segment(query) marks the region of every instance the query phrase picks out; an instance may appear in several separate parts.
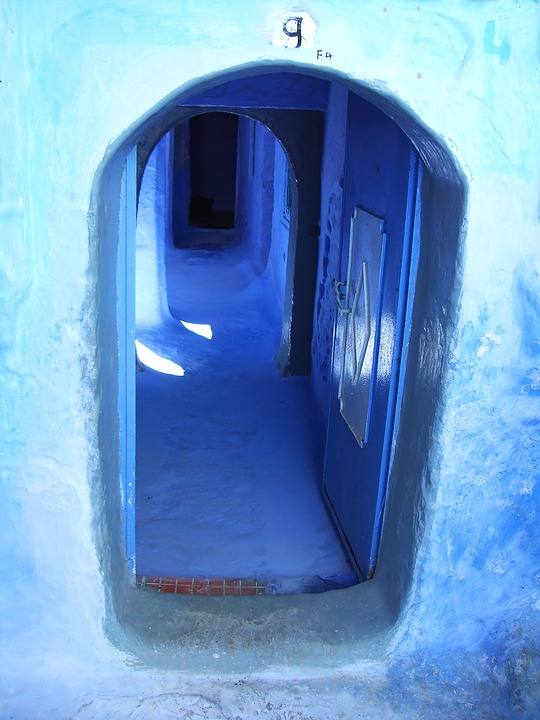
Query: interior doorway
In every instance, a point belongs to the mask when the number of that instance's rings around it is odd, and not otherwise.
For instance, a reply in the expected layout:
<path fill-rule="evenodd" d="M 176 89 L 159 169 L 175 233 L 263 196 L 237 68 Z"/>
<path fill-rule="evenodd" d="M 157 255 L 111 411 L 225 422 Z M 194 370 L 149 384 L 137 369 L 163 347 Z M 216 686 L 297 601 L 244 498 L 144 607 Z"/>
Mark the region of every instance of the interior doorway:
<path fill-rule="evenodd" d="M 176 247 L 168 238 L 167 214 L 174 211 L 174 161 L 179 134 L 178 126 L 158 141 L 143 174 L 139 200 L 136 261 L 137 270 L 136 311 L 138 370 L 136 384 L 136 572 L 144 586 L 164 585 L 163 578 L 174 578 L 175 588 L 247 594 L 318 591 L 351 585 L 358 580 L 321 495 L 319 472 L 323 439 L 308 376 L 283 376 L 276 362 L 281 340 L 291 226 L 296 213 L 295 176 L 285 149 L 270 129 L 253 118 L 235 115 L 237 172 L 237 221 L 226 245 L 218 240 L 224 228 L 207 228 L 199 243 L 193 240 L 190 215 L 185 231 L 192 239 Z M 205 129 L 210 146 L 221 137 L 221 126 L 204 123 L 206 112 L 195 117 Z M 153 293 L 148 291 L 148 276 L 159 277 Z M 198 137 L 195 148 L 189 148 L 190 165 L 200 149 Z M 215 193 L 227 176 L 220 172 Z M 192 143 L 194 117 L 188 121 Z"/>
<path fill-rule="evenodd" d="M 178 109 L 167 133 L 157 135 L 141 179 L 137 228 L 137 390 L 136 541 L 134 551 L 137 575 L 144 584 L 173 587 L 175 591 L 233 592 L 238 582 L 254 594 L 329 590 L 368 579 L 374 572 L 383 517 L 406 306 L 410 299 L 409 264 L 419 208 L 420 161 L 405 134 L 380 111 L 343 87 L 313 79 L 294 99 L 278 97 L 287 78 L 267 76 L 271 106 L 254 107 L 249 83 L 201 95 Z M 201 151 L 200 139 L 191 147 L 193 119 L 208 130 L 203 117 L 235 116 L 235 214 L 233 227 L 205 227 L 203 233 L 192 233 L 192 157 Z"/>

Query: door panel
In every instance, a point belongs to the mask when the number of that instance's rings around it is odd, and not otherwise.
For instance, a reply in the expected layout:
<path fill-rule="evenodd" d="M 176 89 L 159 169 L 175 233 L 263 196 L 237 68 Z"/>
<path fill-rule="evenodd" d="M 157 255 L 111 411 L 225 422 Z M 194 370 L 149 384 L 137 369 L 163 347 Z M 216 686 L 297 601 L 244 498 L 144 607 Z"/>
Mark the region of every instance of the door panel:
<path fill-rule="evenodd" d="M 382 268 L 386 238 L 383 231 L 383 220 L 355 206 L 350 223 L 347 278 L 345 282 L 345 307 L 341 302 L 340 290 L 337 286 L 337 297 L 338 311 L 343 315 L 344 337 L 338 396 L 340 404 L 340 413 L 361 447 L 367 442 L 370 402 L 373 391 L 374 368 L 377 360 L 375 337 L 379 319 L 382 284 Z"/>
<path fill-rule="evenodd" d="M 323 486 L 325 497 L 361 579 L 369 578 L 374 570 L 382 517 L 381 491 L 385 489 L 387 464 L 384 456 L 389 446 L 384 439 L 392 430 L 390 418 L 399 361 L 399 349 L 394 345 L 404 319 L 397 314 L 400 295 L 405 289 L 407 273 L 402 273 L 402 259 L 410 255 L 404 251 L 412 236 L 411 207 L 415 200 L 416 182 L 410 182 L 411 174 L 416 176 L 418 159 L 407 138 L 391 120 L 357 96 L 351 95 L 349 99 L 340 278 L 335 279 L 336 307 L 329 415 Z"/>

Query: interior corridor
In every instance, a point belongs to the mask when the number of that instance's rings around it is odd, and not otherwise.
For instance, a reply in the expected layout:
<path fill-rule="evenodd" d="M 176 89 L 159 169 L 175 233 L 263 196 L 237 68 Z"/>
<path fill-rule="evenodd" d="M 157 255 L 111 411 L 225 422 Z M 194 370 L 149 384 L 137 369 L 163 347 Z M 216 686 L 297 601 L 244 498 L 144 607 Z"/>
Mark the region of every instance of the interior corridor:
<path fill-rule="evenodd" d="M 137 491 L 136 550 L 138 575 L 183 578 L 251 578 L 264 580 L 269 592 L 317 591 L 354 584 L 357 580 L 321 497 L 321 474 L 323 439 L 315 417 L 308 377 L 281 377 L 275 363 L 281 329 L 280 311 L 271 291 L 271 272 L 255 273 L 239 246 L 213 249 L 167 247 L 165 260 L 167 295 L 171 316 L 160 323 L 137 328 L 137 339 L 160 356 L 175 362 L 185 371 L 183 376 L 166 374 L 147 368 L 137 374 Z M 189 330 L 180 321 L 198 324 Z"/>

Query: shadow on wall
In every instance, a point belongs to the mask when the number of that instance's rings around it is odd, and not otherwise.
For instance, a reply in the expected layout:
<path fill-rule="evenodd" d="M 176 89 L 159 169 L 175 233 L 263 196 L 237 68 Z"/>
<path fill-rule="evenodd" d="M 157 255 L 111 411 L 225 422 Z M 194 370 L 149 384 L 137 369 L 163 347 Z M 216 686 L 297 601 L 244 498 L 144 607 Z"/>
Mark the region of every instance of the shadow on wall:
<path fill-rule="evenodd" d="M 173 662 L 177 652 L 190 669 L 203 668 L 217 647 L 229 645 L 233 636 L 238 667 L 253 667 L 252 649 L 257 646 L 259 666 L 282 660 L 284 651 L 290 662 L 299 661 L 303 646 L 330 642 L 336 651 L 333 662 L 340 656 L 349 661 L 360 653 L 383 652 L 387 642 L 386 631 L 395 623 L 414 577 L 414 559 L 428 518 L 427 509 L 434 480 L 429 462 L 431 444 L 437 435 L 437 411 L 441 398 L 449 346 L 452 342 L 460 275 L 460 244 L 465 202 L 465 182 L 450 153 L 423 124 L 393 99 L 327 71 L 317 72 L 300 67 L 255 65 L 215 76 L 169 98 L 128 131 L 108 152 L 96 175 L 91 198 L 91 243 L 97 253 L 97 291 L 100 418 L 98 427 L 101 465 L 93 487 L 96 538 L 107 591 L 107 627 L 112 640 L 151 662 Z M 123 450 L 122 408 L 118 408 L 119 386 L 118 358 L 110 350 L 120 338 L 116 311 L 124 268 L 117 258 L 121 177 L 127 152 L 138 144 L 141 168 L 158 139 L 179 122 L 204 93 L 216 94 L 250 117 L 263 121 L 283 141 L 297 176 L 299 197 L 296 240 L 298 246 L 289 251 L 285 308 L 285 336 L 302 348 L 318 335 L 295 323 L 294 311 L 301 318 L 311 317 L 315 293 L 316 241 L 312 219 L 320 216 L 320 207 L 309 206 L 302 216 L 302 191 L 309 187 L 307 156 L 320 168 L 321 155 L 305 137 L 292 147 L 282 137 L 284 132 L 270 121 L 282 101 L 282 113 L 319 113 L 319 138 L 330 82 L 357 94 L 392 118 L 411 139 L 425 166 L 421 195 L 420 243 L 413 267 L 417 284 L 407 320 L 410 330 L 401 387 L 399 426 L 393 454 L 378 567 L 374 579 L 352 588 L 316 596 L 244 598 L 169 598 L 134 588 L 126 564 L 120 460 Z M 272 110 L 249 107 L 247 89 L 254 78 L 259 92 L 272 99 Z M 311 248 L 312 285 L 303 278 L 306 267 L 299 267 L 296 256 L 307 257 L 299 246 Z M 309 97 L 301 96 L 302 108 L 291 107 L 289 86 L 309 88 Z M 331 250 L 323 241 L 319 264 L 319 281 Z M 264 629 L 253 633 L 254 623 Z M 327 662 L 317 655 L 312 662 Z M 314 367 L 314 378 L 322 373 Z"/>

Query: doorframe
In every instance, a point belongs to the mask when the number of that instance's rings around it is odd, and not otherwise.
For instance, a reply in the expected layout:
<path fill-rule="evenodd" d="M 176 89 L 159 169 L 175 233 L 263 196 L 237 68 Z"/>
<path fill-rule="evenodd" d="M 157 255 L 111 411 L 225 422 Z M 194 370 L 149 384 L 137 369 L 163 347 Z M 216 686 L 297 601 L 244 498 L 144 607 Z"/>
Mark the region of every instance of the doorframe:
<path fill-rule="evenodd" d="M 123 302 L 117 302 L 118 342 L 118 375 L 120 450 L 120 462 L 121 484 L 125 511 L 124 522 L 124 538 L 129 574 L 136 576 L 136 372 L 136 353 L 135 346 L 136 328 L 135 305 L 137 197 L 137 146 L 135 145 L 126 156 L 121 182 L 117 262 L 123 270 L 117 274 L 117 287 L 118 299 L 123 298 Z"/>
<path fill-rule="evenodd" d="M 375 512 L 375 526 L 370 550 L 368 580 L 375 571 L 383 525 L 385 505 L 392 451 L 399 426 L 398 400 L 402 399 L 410 336 L 412 327 L 412 310 L 414 298 L 420 239 L 421 191 L 423 172 L 423 165 L 416 150 L 411 147 L 409 159 L 409 170 L 403 246 L 397 309 L 396 337 L 394 343 L 387 412 L 385 426 L 382 455 Z"/>

